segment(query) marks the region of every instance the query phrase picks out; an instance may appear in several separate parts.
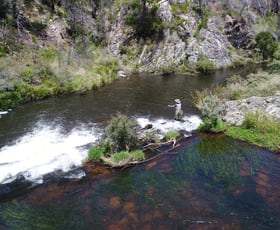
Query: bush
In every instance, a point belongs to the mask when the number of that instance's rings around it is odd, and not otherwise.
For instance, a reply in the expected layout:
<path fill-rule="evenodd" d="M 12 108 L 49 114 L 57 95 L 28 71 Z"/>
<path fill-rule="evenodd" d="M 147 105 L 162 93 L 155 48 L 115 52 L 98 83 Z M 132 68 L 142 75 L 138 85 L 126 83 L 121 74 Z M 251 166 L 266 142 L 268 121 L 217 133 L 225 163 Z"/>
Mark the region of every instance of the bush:
<path fill-rule="evenodd" d="M 87 160 L 90 161 L 90 160 L 99 161 L 102 156 L 104 156 L 105 150 L 104 148 L 97 146 L 93 147 L 92 147 L 89 152 L 88 155 Z"/>
<path fill-rule="evenodd" d="M 271 33 L 269 32 L 261 32 L 257 34 L 255 39 L 256 41 L 256 47 L 259 48 L 263 58 L 263 60 L 267 60 L 269 58 L 273 58 L 273 54 L 276 52 L 278 45 L 277 41 L 275 41 Z"/>
<path fill-rule="evenodd" d="M 220 119 L 218 119 L 212 120 L 208 118 L 204 118 L 203 121 L 203 122 L 199 127 L 198 129 L 203 132 L 209 132 L 209 131 L 214 133 L 218 133 L 226 131 L 227 127 L 225 123 Z"/>
<path fill-rule="evenodd" d="M 214 62 L 213 62 L 210 60 L 206 58 L 201 59 L 203 60 L 198 61 L 196 65 L 196 69 L 198 72 L 206 74 L 207 73 L 213 72 L 215 70 L 215 66 Z"/>
<path fill-rule="evenodd" d="M 13 91 L 0 91 L 0 111 L 2 110 L 6 110 L 14 107 L 21 103 L 23 100 L 22 96 L 19 92 Z"/>
<path fill-rule="evenodd" d="M 58 53 L 57 55 L 57 50 L 53 48 L 45 48 L 41 50 L 41 55 L 44 61 L 53 61 L 56 57 L 57 59 Z"/>
<path fill-rule="evenodd" d="M 198 128 L 202 131 L 208 131 L 219 132 L 225 129 L 225 125 L 221 120 L 222 118 L 225 114 L 226 110 L 226 106 L 223 100 L 221 100 L 218 96 L 213 94 L 210 90 L 204 90 L 202 91 L 197 91 L 192 95 L 195 107 L 197 107 L 200 111 L 202 115 L 203 119 L 203 124 Z"/>
<path fill-rule="evenodd" d="M 156 13 L 159 7 L 158 3 L 154 5 L 150 8 L 141 4 L 141 1 L 131 1 L 129 4 L 129 8 L 131 9 L 127 15 L 125 19 L 126 24 L 132 27 L 135 31 L 136 36 L 140 38 L 145 38 L 143 39 L 150 38 L 156 36 L 161 38 L 163 35 L 164 24 L 161 20 L 157 15 Z M 145 7 L 145 13 L 143 13 L 143 7 Z"/>
<path fill-rule="evenodd" d="M 201 112 L 203 117 L 209 118 L 211 120 L 217 120 L 218 118 L 222 118 L 224 114 L 226 109 L 225 104 L 218 96 L 211 94 L 209 95 L 204 97 L 199 100 L 195 105 Z"/>
<path fill-rule="evenodd" d="M 130 148 L 136 145 L 137 141 L 137 137 L 135 128 L 137 124 L 136 120 L 132 118 L 130 118 L 120 113 L 116 113 L 118 114 L 114 117 L 112 117 L 108 125 L 105 129 L 105 138 L 107 138 L 112 141 L 118 151 L 123 150 L 127 150 L 125 149 Z"/>
<path fill-rule="evenodd" d="M 280 60 L 274 60 L 273 62 L 268 65 L 269 73 L 280 73 Z"/>

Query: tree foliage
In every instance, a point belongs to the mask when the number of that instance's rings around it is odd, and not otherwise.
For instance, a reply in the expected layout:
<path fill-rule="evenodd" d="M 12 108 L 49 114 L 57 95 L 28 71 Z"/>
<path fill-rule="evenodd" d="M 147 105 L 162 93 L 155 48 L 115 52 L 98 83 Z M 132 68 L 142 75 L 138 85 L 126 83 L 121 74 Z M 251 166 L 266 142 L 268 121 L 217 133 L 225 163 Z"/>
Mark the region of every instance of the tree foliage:
<path fill-rule="evenodd" d="M 154 37 L 152 36 L 162 37 L 163 35 L 163 31 L 164 25 L 160 18 L 156 15 L 159 5 L 157 4 L 153 5 L 150 9 L 146 5 L 146 1 L 144 0 L 138 1 L 140 0 L 133 0 L 128 2 L 128 5 L 129 11 L 125 19 L 126 23 L 134 29 L 135 33 L 135 35 L 139 38 L 145 38 L 143 39 Z"/>
<path fill-rule="evenodd" d="M 277 41 L 275 41 L 271 33 L 266 31 L 267 32 L 262 32 L 258 33 L 255 39 L 256 41 L 256 45 L 259 49 L 262 55 L 264 61 L 265 60 L 266 60 L 273 57 L 274 52 L 277 50 L 278 45 Z"/>
<path fill-rule="evenodd" d="M 0 3 L 0 19 L 6 19 L 9 9 L 9 5 L 8 1 L 4 0 L 1 0 Z"/>

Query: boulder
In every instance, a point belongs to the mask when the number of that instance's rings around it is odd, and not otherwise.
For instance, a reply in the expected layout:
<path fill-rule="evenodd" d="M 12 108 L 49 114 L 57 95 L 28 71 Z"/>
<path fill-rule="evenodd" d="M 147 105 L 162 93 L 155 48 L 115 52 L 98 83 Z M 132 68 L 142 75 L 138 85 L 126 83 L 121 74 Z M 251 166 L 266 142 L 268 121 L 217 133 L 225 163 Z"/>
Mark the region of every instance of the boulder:
<path fill-rule="evenodd" d="M 207 57 L 207 58 L 215 63 L 216 67 L 224 67 L 230 65 L 232 62 L 229 50 L 230 44 L 227 39 L 217 27 L 213 21 L 209 20 L 206 28 L 202 28 L 198 36 L 190 38 L 187 49 L 188 61 L 191 63 L 196 63 L 199 59 L 201 54 Z"/>
<path fill-rule="evenodd" d="M 232 125 L 241 126 L 245 118 L 246 113 L 259 111 L 273 116 L 279 119 L 280 121 L 280 95 L 275 95 L 277 96 L 263 97 L 256 97 L 256 96 L 241 100 L 230 101 L 226 102 L 226 104 L 227 108 L 226 113 L 223 119 L 227 124 Z"/>
<path fill-rule="evenodd" d="M 166 0 L 165 1 L 161 1 L 159 5 L 160 5 L 158 11 L 157 10 L 157 15 L 162 19 L 160 20 L 167 22 L 171 22 L 171 21 L 173 17 L 171 10 L 171 7 L 168 1 Z"/>

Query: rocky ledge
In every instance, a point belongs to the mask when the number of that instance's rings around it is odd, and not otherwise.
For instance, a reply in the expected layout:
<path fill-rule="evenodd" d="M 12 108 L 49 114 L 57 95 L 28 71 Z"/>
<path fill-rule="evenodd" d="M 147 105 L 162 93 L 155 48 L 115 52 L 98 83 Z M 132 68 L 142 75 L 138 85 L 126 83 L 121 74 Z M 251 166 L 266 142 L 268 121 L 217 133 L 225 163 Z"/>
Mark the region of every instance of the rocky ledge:
<path fill-rule="evenodd" d="M 246 99 L 230 101 L 226 102 L 226 114 L 223 118 L 223 119 L 227 124 L 232 125 L 238 126 L 242 125 L 243 122 L 245 118 L 245 114 L 249 112 L 253 112 L 258 111 L 263 112 L 267 114 L 272 115 L 276 117 L 280 120 L 280 95 L 275 95 L 277 96 L 263 97 L 258 97 L 254 96 Z"/>

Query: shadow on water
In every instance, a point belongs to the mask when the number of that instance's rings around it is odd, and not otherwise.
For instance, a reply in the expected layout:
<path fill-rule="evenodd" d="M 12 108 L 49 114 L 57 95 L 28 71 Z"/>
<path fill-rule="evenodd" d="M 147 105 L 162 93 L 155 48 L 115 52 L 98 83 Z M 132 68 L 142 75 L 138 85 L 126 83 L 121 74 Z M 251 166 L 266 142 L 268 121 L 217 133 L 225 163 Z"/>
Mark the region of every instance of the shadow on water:
<path fill-rule="evenodd" d="M 279 178 L 280 160 L 278 155 L 223 136 L 211 136 L 203 135 L 190 138 L 181 144 L 181 148 L 177 152 L 171 153 L 148 163 L 123 170 L 111 170 L 98 165 L 88 164 L 83 168 L 87 176 L 81 179 L 71 180 L 65 179 L 43 184 L 23 195 L 0 205 L 0 227 L 11 229 L 22 229 L 26 228 L 39 229 L 280 229 L 280 189 Z"/>

